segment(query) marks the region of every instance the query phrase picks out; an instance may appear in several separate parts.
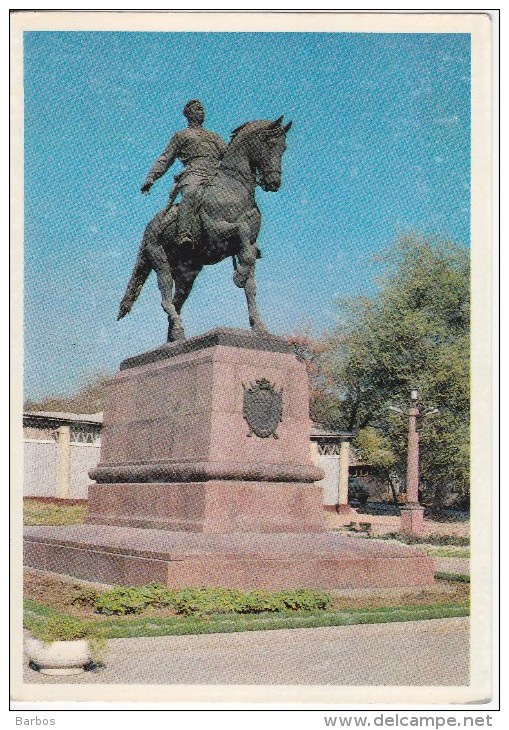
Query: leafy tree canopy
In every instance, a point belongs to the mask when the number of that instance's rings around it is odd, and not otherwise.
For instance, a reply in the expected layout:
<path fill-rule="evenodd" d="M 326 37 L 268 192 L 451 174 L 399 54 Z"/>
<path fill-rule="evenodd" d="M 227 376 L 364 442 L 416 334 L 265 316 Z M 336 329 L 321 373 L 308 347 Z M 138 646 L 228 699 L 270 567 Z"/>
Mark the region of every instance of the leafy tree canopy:
<path fill-rule="evenodd" d="M 403 475 L 406 469 L 406 420 L 388 409 L 389 405 L 407 408 L 411 388 L 419 389 L 421 410 L 438 407 L 440 414 L 420 420 L 422 487 L 437 504 L 453 493 L 461 500 L 466 500 L 469 493 L 469 410 L 470 324 L 469 299 L 470 281 L 468 252 L 462 246 L 413 233 L 401 238 L 378 262 L 381 272 L 376 293 L 370 297 L 359 297 L 342 300 L 337 325 L 311 349 L 315 370 L 312 415 L 327 427 L 342 430 L 360 430 L 358 445 L 375 461 L 394 460 L 393 468 Z M 371 431 L 363 436 L 361 431 L 369 427 Z"/>
<path fill-rule="evenodd" d="M 105 386 L 110 377 L 102 374 L 92 378 L 74 394 L 67 396 L 51 396 L 38 400 L 25 400 L 24 407 L 24 411 L 37 411 L 60 412 L 87 414 L 97 413 L 103 410 L 105 394 Z"/>

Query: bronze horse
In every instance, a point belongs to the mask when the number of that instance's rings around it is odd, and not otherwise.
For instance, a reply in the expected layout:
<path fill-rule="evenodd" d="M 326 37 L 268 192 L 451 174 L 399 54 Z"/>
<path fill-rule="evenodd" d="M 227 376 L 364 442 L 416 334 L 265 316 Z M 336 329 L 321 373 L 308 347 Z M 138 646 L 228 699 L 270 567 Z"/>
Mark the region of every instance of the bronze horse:
<path fill-rule="evenodd" d="M 193 234 L 195 245 L 185 250 L 176 243 L 176 207 L 161 211 L 147 225 L 133 272 L 120 306 L 118 320 L 129 313 L 151 271 L 155 271 L 162 300 L 160 304 L 169 317 L 168 342 L 185 338 L 180 312 L 203 266 L 218 263 L 231 255 L 234 265 L 234 283 L 245 290 L 250 326 L 256 333 L 266 333 L 267 329 L 261 320 L 256 305 L 255 267 L 259 252 L 256 243 L 261 223 L 261 215 L 255 200 L 255 189 L 258 184 L 266 191 L 276 192 L 281 186 L 281 161 L 286 146 L 285 137 L 292 123 L 283 126 L 281 117 L 275 121 L 260 120 L 249 122 L 236 129 L 221 162 L 220 169 L 199 192 L 195 210 Z"/>

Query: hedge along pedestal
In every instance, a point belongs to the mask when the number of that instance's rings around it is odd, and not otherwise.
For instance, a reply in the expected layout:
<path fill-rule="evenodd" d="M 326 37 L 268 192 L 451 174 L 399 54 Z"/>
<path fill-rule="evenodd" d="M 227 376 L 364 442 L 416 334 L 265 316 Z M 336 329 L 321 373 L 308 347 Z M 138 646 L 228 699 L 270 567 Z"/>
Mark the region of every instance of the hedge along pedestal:
<path fill-rule="evenodd" d="M 305 587 L 330 588 L 423 585 L 433 583 L 433 562 L 413 547 L 385 545 L 380 546 L 327 532 L 318 481 L 324 473 L 311 462 L 309 443 L 309 401 L 306 369 L 283 339 L 230 329 L 218 329 L 198 337 L 167 345 L 124 361 L 109 385 L 102 438 L 101 461 L 91 474 L 96 483 L 90 486 L 88 524 L 61 528 L 33 527 L 26 530 L 25 559 L 28 565 L 96 581 L 134 585 L 156 580 L 175 587 L 204 586 L 277 589 Z"/>

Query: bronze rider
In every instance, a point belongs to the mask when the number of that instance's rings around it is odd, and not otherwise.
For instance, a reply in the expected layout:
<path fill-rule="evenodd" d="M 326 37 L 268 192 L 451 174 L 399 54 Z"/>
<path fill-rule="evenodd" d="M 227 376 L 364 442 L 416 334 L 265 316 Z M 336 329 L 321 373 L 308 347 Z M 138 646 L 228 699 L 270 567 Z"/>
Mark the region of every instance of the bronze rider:
<path fill-rule="evenodd" d="M 171 207 L 177 195 L 181 194 L 177 218 L 177 241 L 179 245 L 189 246 L 193 244 L 192 222 L 196 192 L 200 185 L 211 178 L 218 168 L 220 160 L 228 146 L 219 135 L 203 128 L 205 113 L 203 106 L 199 100 L 193 99 L 184 106 L 183 113 L 188 121 L 188 127 L 174 134 L 167 146 L 151 168 L 141 189 L 142 194 L 149 193 L 151 187 L 155 181 L 165 174 L 178 158 L 184 166 L 184 170 L 175 178 L 175 184 L 171 194 L 167 208 Z"/>

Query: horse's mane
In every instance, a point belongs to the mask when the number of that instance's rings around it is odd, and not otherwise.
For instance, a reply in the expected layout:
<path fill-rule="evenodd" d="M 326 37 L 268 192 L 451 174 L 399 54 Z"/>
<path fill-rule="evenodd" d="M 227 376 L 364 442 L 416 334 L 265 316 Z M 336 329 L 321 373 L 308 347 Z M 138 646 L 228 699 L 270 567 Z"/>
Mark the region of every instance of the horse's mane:
<path fill-rule="evenodd" d="M 230 145 L 234 144 L 243 144 L 247 138 L 254 134 L 269 128 L 269 126 L 274 122 L 270 120 L 256 120 L 244 123 L 232 131 L 230 139 Z"/>

